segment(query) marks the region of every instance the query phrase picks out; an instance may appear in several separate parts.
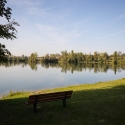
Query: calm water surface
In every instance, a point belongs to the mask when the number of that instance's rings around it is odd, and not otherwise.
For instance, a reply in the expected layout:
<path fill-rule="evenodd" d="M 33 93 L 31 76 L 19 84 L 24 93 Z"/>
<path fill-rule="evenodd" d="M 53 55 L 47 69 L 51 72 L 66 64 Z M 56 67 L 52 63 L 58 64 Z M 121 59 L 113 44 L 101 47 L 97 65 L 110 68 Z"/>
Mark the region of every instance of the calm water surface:
<path fill-rule="evenodd" d="M 95 69 L 95 66 L 91 67 L 86 67 L 82 66 L 81 68 L 78 66 L 69 66 L 45 65 L 38 64 L 34 66 L 21 64 L 17 64 L 19 65 L 4 66 L 0 66 L 0 96 L 5 95 L 11 91 L 32 91 L 44 89 L 49 89 L 57 87 L 61 87 L 65 86 L 74 85 L 80 84 L 91 83 L 106 81 L 118 79 L 125 77 L 125 68 L 117 67 L 116 68 L 112 67 L 102 67 L 98 67 L 98 65 Z"/>

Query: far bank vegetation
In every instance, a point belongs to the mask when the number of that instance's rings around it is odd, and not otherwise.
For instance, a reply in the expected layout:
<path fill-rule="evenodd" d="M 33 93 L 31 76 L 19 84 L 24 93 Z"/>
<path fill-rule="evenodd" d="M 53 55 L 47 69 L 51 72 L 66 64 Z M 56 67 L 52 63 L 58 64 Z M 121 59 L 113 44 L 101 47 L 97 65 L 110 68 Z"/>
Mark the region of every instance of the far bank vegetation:
<path fill-rule="evenodd" d="M 71 52 L 67 52 L 65 49 L 65 51 L 61 51 L 61 54 L 46 54 L 45 56 L 39 57 L 38 56 L 36 52 L 31 54 L 29 57 L 22 55 L 21 57 L 15 56 L 11 57 L 13 56 L 8 57 L 8 61 L 11 61 L 28 62 L 32 63 L 43 62 L 47 63 L 52 62 L 69 63 L 98 63 L 102 64 L 111 63 L 115 65 L 118 64 L 125 64 L 125 53 L 115 51 L 114 53 L 110 55 L 106 52 L 102 53 L 98 52 L 97 51 L 92 54 L 91 53 L 87 54 L 86 53 L 78 52 L 77 53 L 72 50 Z"/>

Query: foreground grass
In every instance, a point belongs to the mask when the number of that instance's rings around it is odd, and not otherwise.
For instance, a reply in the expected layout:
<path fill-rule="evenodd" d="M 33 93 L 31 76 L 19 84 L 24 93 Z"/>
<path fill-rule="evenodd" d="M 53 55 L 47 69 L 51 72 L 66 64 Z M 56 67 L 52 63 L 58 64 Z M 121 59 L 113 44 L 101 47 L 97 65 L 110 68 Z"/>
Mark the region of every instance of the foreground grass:
<path fill-rule="evenodd" d="M 23 103 L 28 100 L 28 93 L 26 92 L 19 92 L 15 93 L 11 92 L 8 96 L 0 100 L 0 125 L 124 125 L 125 123 L 125 77 L 124 79 L 112 81 L 96 83 L 94 84 L 89 84 L 74 86 L 70 86 L 63 88 L 58 88 L 50 90 L 43 90 L 41 91 L 46 93 L 48 92 L 59 91 L 68 90 L 72 90 L 74 91 L 72 96 L 71 99 L 67 100 L 67 106 L 66 108 L 62 107 L 62 102 L 60 101 L 51 102 L 38 104 L 37 109 L 38 109 L 38 113 L 36 115 L 33 111 L 33 106 L 31 105 L 28 106 Z"/>

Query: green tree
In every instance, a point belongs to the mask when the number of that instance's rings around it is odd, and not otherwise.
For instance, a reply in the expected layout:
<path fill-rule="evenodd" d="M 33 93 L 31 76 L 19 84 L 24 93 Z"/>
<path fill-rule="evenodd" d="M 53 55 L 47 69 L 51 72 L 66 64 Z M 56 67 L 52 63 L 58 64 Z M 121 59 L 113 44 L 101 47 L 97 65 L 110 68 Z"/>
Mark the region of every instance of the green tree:
<path fill-rule="evenodd" d="M 97 62 L 98 60 L 98 52 L 96 50 L 94 53 L 94 62 Z"/>
<path fill-rule="evenodd" d="M 2 24 L 0 24 L 0 38 L 5 39 L 3 38 L 14 40 L 12 39 L 17 38 L 16 35 L 17 30 L 15 29 L 14 25 L 19 26 L 19 24 L 13 20 L 10 22 L 11 16 L 12 12 L 11 14 L 12 9 L 8 7 L 6 9 L 5 4 L 8 2 L 5 0 L 0 0 L 0 17 L 5 17 L 7 19 L 8 23 L 4 25 Z M 7 55 L 8 55 L 12 54 L 6 49 L 5 50 L 5 45 L 3 45 L 1 44 L 0 50 L 1 48 L 0 52 L 1 50 L 0 55 L 0 62 L 3 63 L 7 61 Z"/>
<path fill-rule="evenodd" d="M 47 62 L 48 62 L 50 58 L 49 54 L 46 54 L 44 58 L 46 63 Z"/>
<path fill-rule="evenodd" d="M 118 54 L 116 50 L 113 54 L 113 63 L 116 65 L 117 64 Z"/>
<path fill-rule="evenodd" d="M 34 63 L 36 63 L 37 59 L 37 55 L 38 56 L 36 52 L 34 53 L 32 53 L 29 58 L 28 61 Z"/>
<path fill-rule="evenodd" d="M 102 57 L 103 55 L 103 58 L 105 64 L 108 60 L 108 55 L 106 51 L 105 53 L 103 53 Z"/>
<path fill-rule="evenodd" d="M 0 42 L 0 63 L 6 62 L 8 59 L 8 55 L 10 55 L 10 53 L 6 48 L 5 50 L 5 45 L 2 45 Z"/>

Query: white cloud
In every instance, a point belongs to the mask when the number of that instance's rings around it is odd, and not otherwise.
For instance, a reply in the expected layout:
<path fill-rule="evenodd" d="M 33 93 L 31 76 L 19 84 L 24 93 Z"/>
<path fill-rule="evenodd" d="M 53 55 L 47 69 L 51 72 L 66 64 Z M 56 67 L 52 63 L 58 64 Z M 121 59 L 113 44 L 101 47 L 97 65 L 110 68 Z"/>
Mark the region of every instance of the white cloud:
<path fill-rule="evenodd" d="M 84 33 L 88 32 L 89 31 L 85 30 Z"/>
<path fill-rule="evenodd" d="M 46 37 L 48 37 L 52 36 L 50 37 L 56 39 L 57 34 L 60 38 L 62 37 L 66 38 L 65 37 L 73 36 L 76 35 L 76 30 L 73 30 L 69 32 L 70 31 L 65 31 L 57 27 L 55 27 L 51 25 L 46 25 L 48 24 L 44 25 L 40 24 L 36 24 L 36 27 L 39 31 L 40 32 L 45 35 L 50 35 Z"/>
<path fill-rule="evenodd" d="M 32 15 L 37 12 L 41 10 L 37 7 L 30 7 L 26 9 L 28 10 L 27 13 L 28 15 Z"/>
<path fill-rule="evenodd" d="M 79 33 L 76 37 L 77 38 L 81 36 L 83 34 Z"/>
<path fill-rule="evenodd" d="M 105 36 L 97 38 L 98 39 L 100 39 L 112 36 L 123 33 L 124 31 L 125 33 L 125 30 L 112 34 Z"/>
<path fill-rule="evenodd" d="M 46 23 L 57 20 L 62 18 L 76 14 L 80 13 L 82 11 L 78 12 L 72 13 L 62 16 L 61 16 L 57 18 L 47 21 Z"/>
<path fill-rule="evenodd" d="M 35 12 L 34 13 L 34 14 L 38 13 L 49 10 L 62 6 L 76 2 L 78 2 L 78 0 L 75 0 L 75 1 L 64 3 L 58 4 L 54 6 L 52 6 L 49 8 L 43 9 L 39 11 Z"/>
<path fill-rule="evenodd" d="M 28 6 L 26 5 L 31 6 L 38 5 L 42 3 L 43 2 L 39 0 L 35 0 L 35 2 L 30 0 L 10 0 L 9 2 L 13 4 L 19 5 L 23 5 Z"/>
<path fill-rule="evenodd" d="M 66 38 L 66 33 L 60 33 L 61 31 L 59 29 L 49 25 L 45 25 L 37 24 L 36 27 L 39 33 L 38 35 L 39 37 L 43 42 L 40 43 L 43 44 L 57 44 L 55 45 L 66 42 L 67 41 Z"/>

